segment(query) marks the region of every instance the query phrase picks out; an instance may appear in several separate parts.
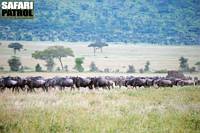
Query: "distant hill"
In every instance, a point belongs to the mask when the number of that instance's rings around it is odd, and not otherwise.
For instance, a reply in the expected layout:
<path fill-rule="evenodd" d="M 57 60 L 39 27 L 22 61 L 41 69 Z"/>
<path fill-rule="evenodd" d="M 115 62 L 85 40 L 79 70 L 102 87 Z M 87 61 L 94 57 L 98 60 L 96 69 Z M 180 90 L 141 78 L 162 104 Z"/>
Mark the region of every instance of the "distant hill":
<path fill-rule="evenodd" d="M 0 40 L 39 40 L 43 41 L 47 40 L 54 41 L 60 40 L 61 41 L 92 41 L 98 38 L 104 39 L 105 41 L 118 42 L 122 42 L 166 44 L 186 44 L 184 45 L 200 44 L 200 0 L 35 0 L 35 18 L 32 20 L 4 20 L 0 19 Z"/>

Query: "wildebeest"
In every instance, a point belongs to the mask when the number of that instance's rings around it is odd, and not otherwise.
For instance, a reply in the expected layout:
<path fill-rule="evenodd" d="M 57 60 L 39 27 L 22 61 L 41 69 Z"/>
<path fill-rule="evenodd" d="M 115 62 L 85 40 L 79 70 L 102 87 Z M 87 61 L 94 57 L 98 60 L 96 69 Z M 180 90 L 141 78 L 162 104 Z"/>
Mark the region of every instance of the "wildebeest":
<path fill-rule="evenodd" d="M 168 79 L 164 79 L 160 78 L 162 79 L 158 79 L 154 81 L 154 85 L 155 85 L 159 87 L 173 87 L 173 84 L 171 80 Z"/>
<path fill-rule="evenodd" d="M 4 77 L 3 76 L 2 81 L 4 85 L 3 86 L 3 90 L 5 90 L 5 88 L 12 89 L 13 93 L 17 87 L 17 82 L 14 78 L 14 77 L 7 76 L 9 77 Z"/>
<path fill-rule="evenodd" d="M 19 90 L 30 92 L 34 92 L 36 88 L 42 88 L 42 90 L 47 92 L 50 88 L 54 88 L 59 87 L 60 90 L 65 90 L 63 89 L 70 86 L 71 90 L 76 88 L 78 89 L 82 87 L 91 89 L 96 88 L 96 89 L 100 88 L 107 89 L 111 89 L 111 87 L 117 86 L 122 87 L 120 86 L 130 87 L 128 86 L 135 87 L 149 87 L 153 86 L 162 87 L 183 86 L 192 85 L 200 85 L 200 81 L 198 78 L 194 78 L 194 81 L 190 78 L 181 79 L 172 77 L 168 78 L 164 77 L 135 77 L 131 76 L 123 77 L 125 76 L 116 77 L 110 76 L 90 77 L 58 77 L 48 78 L 46 79 L 41 76 L 31 77 L 22 78 L 17 76 L 15 77 L 7 76 L 9 77 L 1 77 L 0 80 L 0 91 L 2 91 L 3 92 L 6 88 L 15 91 L 19 92 Z"/>
<path fill-rule="evenodd" d="M 177 82 L 177 84 L 178 86 L 182 86 L 195 85 L 195 84 L 193 80 L 181 80 Z"/>
<path fill-rule="evenodd" d="M 5 86 L 3 78 L 0 78 L 0 90 L 2 93 L 5 89 Z"/>
<path fill-rule="evenodd" d="M 48 87 L 45 86 L 45 82 L 46 82 L 44 78 L 39 76 L 37 77 L 30 77 L 26 78 L 26 83 L 28 87 L 27 89 L 28 93 L 30 91 L 31 92 L 35 91 L 35 88 L 42 88 L 44 92 L 45 90 L 47 92 L 48 91 Z"/>
<path fill-rule="evenodd" d="M 113 89 L 114 85 L 114 82 L 111 80 L 109 80 L 104 77 L 95 77 L 90 79 L 92 79 L 92 84 L 95 86 L 93 87 L 98 89 L 99 87 L 104 89 L 109 88 L 107 89 L 111 89 L 111 86 Z"/>
<path fill-rule="evenodd" d="M 74 85 L 75 83 L 76 88 L 80 89 L 78 88 L 83 87 L 88 87 L 89 89 L 93 89 L 92 85 L 92 81 L 91 78 L 87 77 L 88 78 L 78 77 L 71 77 L 73 81 Z"/>
<path fill-rule="evenodd" d="M 72 90 L 74 87 L 73 79 L 66 77 L 61 77 L 63 78 L 59 78 L 57 82 L 57 84 L 60 88 L 60 90 L 62 90 L 66 87 L 70 87 Z"/>

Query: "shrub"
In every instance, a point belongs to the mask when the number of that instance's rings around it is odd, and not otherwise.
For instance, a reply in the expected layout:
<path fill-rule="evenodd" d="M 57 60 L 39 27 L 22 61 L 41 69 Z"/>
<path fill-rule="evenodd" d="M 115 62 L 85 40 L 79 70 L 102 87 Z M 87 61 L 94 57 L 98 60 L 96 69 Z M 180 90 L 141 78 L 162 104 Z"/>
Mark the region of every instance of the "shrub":
<path fill-rule="evenodd" d="M 60 72 L 61 70 L 59 66 L 58 68 L 57 66 L 56 71 Z"/>
<path fill-rule="evenodd" d="M 109 68 L 105 68 L 104 71 L 106 73 L 110 73 L 110 69 Z"/>
<path fill-rule="evenodd" d="M 144 72 L 148 72 L 150 70 L 149 65 L 150 67 L 150 63 L 151 62 L 147 61 L 144 68 Z"/>
<path fill-rule="evenodd" d="M 196 67 L 192 67 L 190 68 L 189 69 L 190 74 L 191 73 L 196 72 Z"/>
<path fill-rule="evenodd" d="M 19 58 L 15 56 L 12 56 L 11 59 L 8 60 L 8 64 L 9 64 L 11 72 L 12 71 L 19 71 L 20 70 L 21 62 Z"/>
<path fill-rule="evenodd" d="M 0 66 L 0 71 L 3 71 L 4 69 L 4 67 Z"/>
<path fill-rule="evenodd" d="M 98 70 L 98 69 L 95 63 L 93 62 L 91 62 L 90 67 L 90 72 L 97 72 Z"/>
<path fill-rule="evenodd" d="M 133 65 L 129 65 L 128 68 L 127 73 L 135 73 L 135 67 Z"/>
<path fill-rule="evenodd" d="M 179 66 L 181 71 L 184 72 L 188 72 L 189 71 L 189 67 L 188 60 L 187 58 L 181 57 L 179 60 L 180 66 Z"/>
<path fill-rule="evenodd" d="M 81 58 L 76 58 L 75 61 L 75 65 L 74 69 L 75 69 L 79 72 L 83 72 L 84 70 L 83 66 L 82 65 L 84 62 L 84 58 L 83 57 Z"/>
<path fill-rule="evenodd" d="M 140 73 L 144 73 L 144 69 L 142 68 L 140 69 L 139 70 Z"/>
<path fill-rule="evenodd" d="M 64 67 L 64 71 L 68 72 L 68 65 L 65 65 Z"/>
<path fill-rule="evenodd" d="M 35 67 L 35 71 L 38 72 L 42 72 L 42 66 L 41 68 L 40 64 L 37 64 Z"/>

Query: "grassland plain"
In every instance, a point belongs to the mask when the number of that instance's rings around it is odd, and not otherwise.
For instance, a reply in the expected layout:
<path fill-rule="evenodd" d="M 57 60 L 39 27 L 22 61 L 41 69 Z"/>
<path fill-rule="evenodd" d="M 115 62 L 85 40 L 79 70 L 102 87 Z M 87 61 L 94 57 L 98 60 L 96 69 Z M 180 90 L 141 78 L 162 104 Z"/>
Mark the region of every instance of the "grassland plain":
<path fill-rule="evenodd" d="M 67 132 L 75 132 L 79 133 L 84 132 L 90 133 L 103 132 L 108 132 L 112 133 L 121 132 L 128 133 L 126 132 L 147 133 L 163 133 L 167 132 L 174 133 L 199 133 L 200 129 L 200 87 L 175 87 L 171 88 L 161 88 L 157 89 L 153 88 L 129 89 L 124 88 L 120 89 L 116 88 L 111 90 L 96 90 L 90 91 L 86 90 L 74 91 L 70 91 L 66 90 L 62 92 L 56 90 L 52 90 L 47 93 L 40 91 L 33 93 L 19 92 L 21 93 L 12 93 L 8 90 L 5 92 L 0 94 L 0 133 L 7 133 L 32 133 L 39 132 L 44 133 Z"/>
<path fill-rule="evenodd" d="M 102 70 L 105 68 L 109 68 L 113 70 L 119 69 L 121 72 L 125 72 L 129 65 L 134 65 L 138 72 L 139 68 L 143 68 L 147 60 L 149 60 L 151 64 L 150 66 L 151 70 L 157 70 L 166 69 L 173 70 L 179 68 L 179 63 L 178 59 L 183 56 L 189 59 L 189 63 L 191 67 L 199 60 L 200 54 L 200 46 L 171 46 L 149 45 L 142 44 L 140 45 L 132 45 L 117 43 L 119 44 L 111 45 L 114 43 L 109 43 L 110 45 L 104 48 L 102 53 L 98 52 L 95 57 L 93 54 L 93 49 L 86 46 L 91 42 L 79 42 L 75 43 L 65 42 L 32 42 L 20 41 L 20 43 L 24 45 L 24 50 L 17 52 L 17 56 L 21 57 L 22 65 L 25 66 L 30 67 L 32 71 L 33 71 L 36 64 L 39 63 L 43 65 L 43 68 L 45 68 L 45 62 L 38 60 L 33 59 L 31 56 L 32 53 L 37 50 L 42 50 L 50 46 L 57 45 L 63 45 L 66 47 L 70 47 L 74 51 L 75 57 L 85 57 L 84 64 L 85 70 L 88 71 L 91 61 L 94 61 L 98 67 Z M 8 44 L 12 41 L 1 41 L 2 45 L 0 47 L 0 66 L 4 66 L 5 70 L 10 70 L 7 62 L 9 58 L 13 55 L 13 50 L 8 48 Z M 73 72 L 74 62 L 74 57 L 63 58 L 64 65 L 68 65 L 69 70 Z M 56 59 L 56 64 L 55 68 L 59 66 L 59 63 Z"/>

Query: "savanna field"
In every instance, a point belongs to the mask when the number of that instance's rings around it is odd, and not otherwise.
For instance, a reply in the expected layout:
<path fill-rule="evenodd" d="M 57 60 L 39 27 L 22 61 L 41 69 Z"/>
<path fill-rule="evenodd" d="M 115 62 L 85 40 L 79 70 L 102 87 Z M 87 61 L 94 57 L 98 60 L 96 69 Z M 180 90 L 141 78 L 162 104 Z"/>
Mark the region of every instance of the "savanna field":
<path fill-rule="evenodd" d="M 200 0 L 113 0 L 91 0 L 87 1 L 75 0 L 34 0 L 34 15 L 33 19 L 0 19 L 0 133 L 200 133 L 200 13 Z M 4 9 L 2 4 L 3 0 L 0 0 L 0 5 Z M 17 0 L 9 0 L 13 2 Z"/>
<path fill-rule="evenodd" d="M 27 93 L 26 91 L 14 92 L 8 89 L 4 92 L 0 94 L 0 133 L 55 133 L 59 132 L 92 133 L 100 132 L 107 133 L 126 132 L 147 133 L 161 133 L 165 132 L 176 133 L 200 133 L 200 86 L 185 86 L 183 87 L 177 86 L 175 87 L 164 87 L 157 88 L 153 87 L 147 88 L 128 88 L 124 87 L 120 88 L 116 87 L 110 90 L 89 90 L 86 88 L 76 89 L 72 91 L 67 88 L 63 91 L 53 88 L 47 92 L 43 92 L 41 88 L 35 92 Z M 21 60 L 23 65 L 30 68 L 28 71 L 22 73 L 16 72 L 9 72 L 9 67 L 7 61 L 13 55 L 13 50 L 8 48 L 9 42 L 2 42 L 0 53 L 0 66 L 4 67 L 6 71 L 0 72 L 0 76 L 18 76 L 22 77 L 35 76 L 42 76 L 45 78 L 51 78 L 57 76 L 80 76 L 84 77 L 91 76 L 160 76 L 165 77 L 166 73 L 159 74 L 151 72 L 140 74 L 137 69 L 142 68 L 148 59 L 151 63 L 150 67 L 152 71 L 166 69 L 170 70 L 179 68 L 179 64 L 178 59 L 183 56 L 189 59 L 190 66 L 193 66 L 198 61 L 200 56 L 199 52 L 200 46 L 174 46 L 130 45 L 120 45 L 122 44 L 113 45 L 103 48 L 103 53 L 97 52 L 96 56 L 93 56 L 93 49 L 86 46 L 90 43 L 79 43 L 75 44 L 60 42 L 19 42 L 25 46 L 21 51 L 16 54 Z M 63 64 L 69 66 L 69 72 L 34 72 L 35 64 L 40 63 L 45 69 L 45 62 L 31 57 L 32 53 L 37 50 L 42 50 L 53 45 L 60 45 L 71 48 L 76 56 L 72 57 L 63 58 Z M 119 69 L 120 73 L 96 73 L 88 72 L 91 61 L 94 61 L 100 69 L 109 68 L 113 70 Z M 75 57 L 81 57 L 84 57 L 84 64 L 85 72 L 81 73 L 73 71 Z M 125 73 L 129 65 L 134 65 L 136 69 L 137 73 Z M 200 77 L 199 73 L 188 74 L 185 76 Z M 59 62 L 55 59 L 56 67 L 59 67 Z"/>
<path fill-rule="evenodd" d="M 92 132 L 90 133 L 99 132 L 135 132 L 139 133 L 148 132 L 157 133 L 170 132 L 179 133 L 183 132 L 192 133 L 199 133 L 200 129 L 200 87 L 175 87 L 171 88 L 143 88 L 137 89 L 115 88 L 111 90 L 79 90 L 72 91 L 66 90 L 62 92 L 57 90 L 52 90 L 47 93 L 38 90 L 36 93 L 25 93 L 27 92 L 13 93 L 8 90 L 5 92 L 0 94 L 0 133 L 16 133 L 27 132 L 32 133 L 39 132 L 43 133 L 68 132 Z"/>

